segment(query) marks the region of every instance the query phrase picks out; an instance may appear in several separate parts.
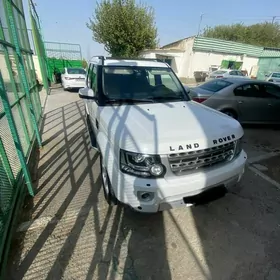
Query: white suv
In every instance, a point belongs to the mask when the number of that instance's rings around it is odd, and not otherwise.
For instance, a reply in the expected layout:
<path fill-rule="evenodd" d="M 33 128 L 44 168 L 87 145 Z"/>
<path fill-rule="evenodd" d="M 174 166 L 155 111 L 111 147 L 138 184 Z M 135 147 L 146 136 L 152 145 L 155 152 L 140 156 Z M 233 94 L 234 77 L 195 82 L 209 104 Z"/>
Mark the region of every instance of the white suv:
<path fill-rule="evenodd" d="M 172 70 L 166 63 L 149 60 L 120 60 L 111 58 L 97 57 L 90 60 L 86 83 L 86 88 L 80 90 L 78 95 L 85 100 L 87 121 L 91 137 L 92 145 L 100 151 L 102 180 L 105 197 L 109 204 L 124 203 L 138 211 L 145 212 L 155 212 L 181 206 L 187 206 L 199 203 L 203 199 L 214 198 L 225 193 L 228 188 L 233 187 L 239 182 L 243 173 L 247 156 L 241 147 L 241 138 L 243 134 L 243 130 L 239 122 L 219 112 L 190 100 L 186 91 L 177 77 Z"/>

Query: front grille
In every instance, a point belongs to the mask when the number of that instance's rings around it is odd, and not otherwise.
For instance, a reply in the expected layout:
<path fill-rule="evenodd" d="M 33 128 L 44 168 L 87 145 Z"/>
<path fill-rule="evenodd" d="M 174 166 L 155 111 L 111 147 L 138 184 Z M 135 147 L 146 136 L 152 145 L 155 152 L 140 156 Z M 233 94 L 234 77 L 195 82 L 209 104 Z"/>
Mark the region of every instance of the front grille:
<path fill-rule="evenodd" d="M 206 168 L 214 165 L 220 163 L 227 161 L 233 156 L 236 142 L 232 142 L 214 147 L 201 150 L 187 152 L 177 153 L 168 154 L 168 158 L 171 170 L 177 175 L 181 175 L 179 174 L 186 171 L 201 169 L 199 168 Z"/>

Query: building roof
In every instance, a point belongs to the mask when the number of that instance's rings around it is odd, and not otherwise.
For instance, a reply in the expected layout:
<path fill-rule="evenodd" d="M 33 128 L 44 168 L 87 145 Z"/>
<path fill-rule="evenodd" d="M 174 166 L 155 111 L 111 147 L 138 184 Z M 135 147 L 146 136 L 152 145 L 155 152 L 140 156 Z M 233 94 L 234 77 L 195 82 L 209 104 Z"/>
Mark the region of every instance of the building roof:
<path fill-rule="evenodd" d="M 269 58 L 278 57 L 276 58 L 280 57 L 280 49 L 276 48 L 264 48 L 262 53 L 260 57 L 265 58 L 265 57 Z"/>
<path fill-rule="evenodd" d="M 264 48 L 252 45 L 229 41 L 224 40 L 205 37 L 196 37 L 194 41 L 193 50 L 196 51 L 209 51 L 221 53 L 228 53 L 240 55 L 246 55 L 256 57 L 260 57 Z"/>
<path fill-rule="evenodd" d="M 245 55 L 258 58 L 271 58 L 280 57 L 280 48 L 273 48 L 256 46 L 248 44 L 218 39 L 199 36 L 200 37 L 191 36 L 193 37 L 188 37 L 171 43 L 163 46 L 162 45 L 161 49 L 157 49 L 156 51 L 165 51 L 165 48 L 173 47 L 175 45 L 179 44 L 183 41 L 194 38 L 193 49 L 195 51 L 213 52 L 220 53 L 238 55 Z M 167 49 L 168 52 L 184 52 L 184 50 L 172 48 L 173 49 Z M 146 50 L 146 52 L 153 51 L 151 50 Z"/>
<path fill-rule="evenodd" d="M 167 48 L 175 44 L 177 44 L 181 42 L 191 38 L 195 38 L 195 36 L 191 36 L 184 38 L 168 44 L 161 47 L 161 49 Z"/>

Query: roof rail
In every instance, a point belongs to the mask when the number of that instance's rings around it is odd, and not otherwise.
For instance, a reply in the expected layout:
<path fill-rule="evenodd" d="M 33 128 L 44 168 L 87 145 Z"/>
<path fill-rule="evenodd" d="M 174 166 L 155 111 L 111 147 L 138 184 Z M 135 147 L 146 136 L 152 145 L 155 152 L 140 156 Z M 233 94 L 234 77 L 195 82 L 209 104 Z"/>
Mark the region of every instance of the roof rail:
<path fill-rule="evenodd" d="M 169 66 L 167 63 L 160 59 L 156 58 L 133 58 L 117 57 L 110 57 L 100 56 L 96 55 L 98 56 L 92 56 L 91 59 L 93 58 L 97 58 L 101 60 L 102 64 L 103 65 L 104 65 L 104 61 L 105 59 L 108 60 L 136 60 L 140 61 L 143 60 L 150 61 L 161 62 L 167 64 Z"/>
<path fill-rule="evenodd" d="M 119 57 L 106 57 L 106 59 L 110 59 L 123 60 L 145 60 L 152 61 L 163 62 L 162 60 L 155 58 L 135 58 Z"/>

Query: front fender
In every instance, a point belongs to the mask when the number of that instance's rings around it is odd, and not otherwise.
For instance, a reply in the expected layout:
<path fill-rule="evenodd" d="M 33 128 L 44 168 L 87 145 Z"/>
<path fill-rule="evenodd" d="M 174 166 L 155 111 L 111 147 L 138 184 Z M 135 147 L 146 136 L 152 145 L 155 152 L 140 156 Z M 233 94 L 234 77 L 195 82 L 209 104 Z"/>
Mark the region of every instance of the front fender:
<path fill-rule="evenodd" d="M 99 150 L 102 156 L 105 163 L 110 181 L 114 190 L 115 194 L 117 194 L 117 190 L 115 189 L 114 185 L 118 185 L 117 183 L 119 178 L 117 178 L 118 174 L 114 174 L 116 173 L 116 166 L 114 169 L 114 165 L 118 166 L 119 158 L 119 154 L 115 155 L 114 150 L 114 148 L 112 144 L 108 139 L 106 135 L 102 132 L 98 132 L 96 137 L 99 148 Z"/>

